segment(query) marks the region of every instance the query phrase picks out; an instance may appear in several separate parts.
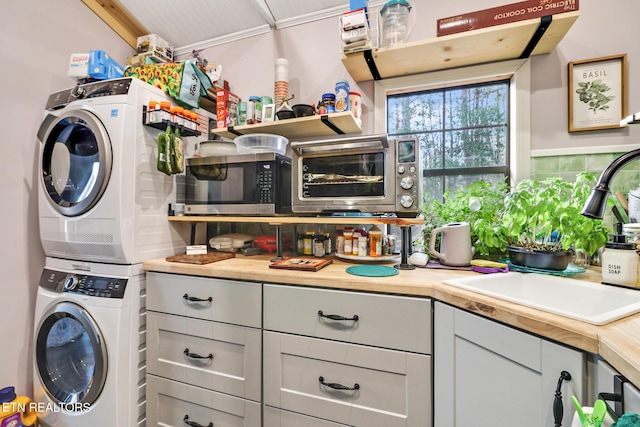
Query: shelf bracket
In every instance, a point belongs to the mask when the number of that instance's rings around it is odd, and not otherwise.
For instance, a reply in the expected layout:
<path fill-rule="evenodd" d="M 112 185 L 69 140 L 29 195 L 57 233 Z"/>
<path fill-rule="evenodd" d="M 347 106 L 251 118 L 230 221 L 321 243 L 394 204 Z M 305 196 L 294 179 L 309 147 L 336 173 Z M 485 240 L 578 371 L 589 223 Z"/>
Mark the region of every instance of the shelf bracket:
<path fill-rule="evenodd" d="M 233 126 L 229 126 L 227 129 L 227 131 L 237 136 L 242 136 L 243 134 L 234 129 L 234 127 Z"/>
<path fill-rule="evenodd" d="M 373 57 L 372 50 L 368 49 L 363 52 L 364 58 L 369 68 L 371 74 L 374 80 L 381 80 L 382 78 L 378 70 Z"/>
<path fill-rule="evenodd" d="M 346 133 L 339 128 L 329 119 L 328 115 L 325 114 L 320 117 L 322 123 L 323 123 L 337 134 L 344 134 Z"/>
<path fill-rule="evenodd" d="M 541 16 L 540 24 L 534 33 L 531 39 L 518 59 L 524 59 L 529 57 L 543 36 L 546 31 L 552 23 L 552 15 Z"/>
<path fill-rule="evenodd" d="M 270 261 L 273 262 L 278 261 L 283 259 L 282 241 L 281 234 L 281 224 L 274 224 L 275 226 L 276 248 L 276 257 Z"/>

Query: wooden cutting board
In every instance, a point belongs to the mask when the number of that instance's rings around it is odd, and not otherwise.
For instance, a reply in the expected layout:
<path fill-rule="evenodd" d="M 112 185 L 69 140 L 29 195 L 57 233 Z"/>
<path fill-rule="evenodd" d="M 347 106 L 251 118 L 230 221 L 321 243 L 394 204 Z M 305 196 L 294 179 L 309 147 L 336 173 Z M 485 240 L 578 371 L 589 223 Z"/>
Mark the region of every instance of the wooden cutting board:
<path fill-rule="evenodd" d="M 235 257 L 235 253 L 219 252 L 209 252 L 206 254 L 188 255 L 184 254 L 166 257 L 166 261 L 171 262 L 187 263 L 192 264 L 197 264 L 201 265 Z"/>

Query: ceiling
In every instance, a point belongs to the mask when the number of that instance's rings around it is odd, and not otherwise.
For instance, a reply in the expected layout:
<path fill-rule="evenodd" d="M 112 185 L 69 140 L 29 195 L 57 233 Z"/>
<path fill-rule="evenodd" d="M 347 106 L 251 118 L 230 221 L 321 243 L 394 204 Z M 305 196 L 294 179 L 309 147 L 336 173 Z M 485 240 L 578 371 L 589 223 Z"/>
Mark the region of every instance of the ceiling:
<path fill-rule="evenodd" d="M 339 15 L 349 10 L 349 0 L 156 0 L 81 0 L 97 14 L 128 43 L 135 48 L 137 37 L 147 34 L 157 34 L 173 46 L 176 54 L 190 53 L 193 49 L 201 49 L 291 26 Z M 368 5 L 382 4 L 384 1 L 371 1 Z"/>

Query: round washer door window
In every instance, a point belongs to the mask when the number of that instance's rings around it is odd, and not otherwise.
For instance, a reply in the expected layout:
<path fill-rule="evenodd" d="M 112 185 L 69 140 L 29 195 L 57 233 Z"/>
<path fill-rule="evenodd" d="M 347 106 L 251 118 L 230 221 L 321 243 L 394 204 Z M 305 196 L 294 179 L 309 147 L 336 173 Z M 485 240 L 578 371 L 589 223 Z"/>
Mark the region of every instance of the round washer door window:
<path fill-rule="evenodd" d="M 37 331 L 35 358 L 39 377 L 46 392 L 56 403 L 69 405 L 75 410 L 82 410 L 76 404 L 91 405 L 97 400 L 105 384 L 108 364 L 106 346 L 99 328 L 86 310 L 76 304 L 69 302 L 60 302 L 45 313 Z"/>
<path fill-rule="evenodd" d="M 103 124 L 95 115 L 83 110 L 72 110 L 54 119 L 46 132 L 43 141 L 41 164 L 43 184 L 50 202 L 56 210 L 66 216 L 78 216 L 89 210 L 100 200 L 108 183 L 112 166 L 112 151 L 107 132 Z"/>

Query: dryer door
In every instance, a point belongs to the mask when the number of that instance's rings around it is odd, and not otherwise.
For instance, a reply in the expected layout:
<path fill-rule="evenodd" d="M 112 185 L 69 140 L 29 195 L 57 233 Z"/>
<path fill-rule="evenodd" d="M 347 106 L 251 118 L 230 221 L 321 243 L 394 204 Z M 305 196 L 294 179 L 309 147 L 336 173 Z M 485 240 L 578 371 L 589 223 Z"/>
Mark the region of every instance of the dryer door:
<path fill-rule="evenodd" d="M 99 328 L 88 312 L 76 304 L 69 302 L 60 302 L 45 313 L 36 332 L 35 354 L 38 373 L 42 386 L 53 402 L 66 404 L 65 408 L 76 410 L 86 410 L 99 396 L 105 384 L 108 364 L 106 346 Z"/>
<path fill-rule="evenodd" d="M 100 200 L 108 183 L 112 166 L 112 150 L 107 131 L 101 121 L 90 112 L 80 109 L 71 109 L 58 116 L 48 115 L 43 122 L 38 133 L 38 137 L 43 145 L 41 149 L 41 169 L 43 184 L 50 203 L 57 211 L 66 216 L 78 216 L 89 210 Z"/>

